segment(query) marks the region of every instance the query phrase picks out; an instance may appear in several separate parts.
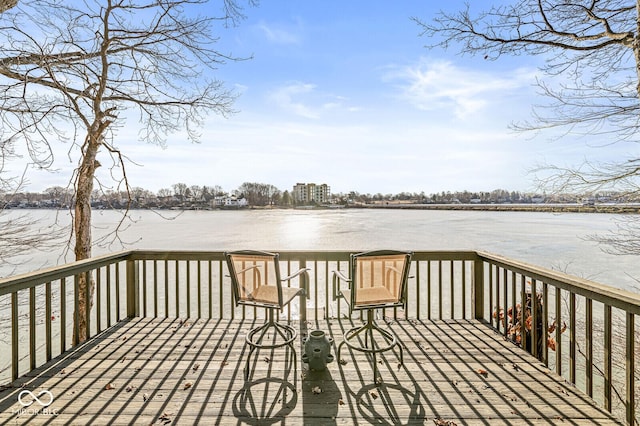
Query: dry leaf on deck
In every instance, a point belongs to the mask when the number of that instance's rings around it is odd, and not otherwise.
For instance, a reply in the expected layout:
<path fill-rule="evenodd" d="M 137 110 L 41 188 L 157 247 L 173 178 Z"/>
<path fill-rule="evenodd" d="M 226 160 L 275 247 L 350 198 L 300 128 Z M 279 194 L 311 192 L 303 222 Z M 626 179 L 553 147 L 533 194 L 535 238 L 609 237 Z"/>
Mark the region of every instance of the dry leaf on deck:
<path fill-rule="evenodd" d="M 438 426 L 457 426 L 457 424 L 456 423 L 452 421 L 439 418 L 438 419 L 434 419 L 434 424 Z"/>
<path fill-rule="evenodd" d="M 171 422 L 171 418 L 170 420 L 169 414 L 165 413 L 163 413 L 162 416 L 159 417 L 159 420 L 164 424 L 170 424 Z"/>
<path fill-rule="evenodd" d="M 193 386 L 192 382 L 188 382 L 184 383 L 184 389 L 188 389 Z"/>
<path fill-rule="evenodd" d="M 484 369 L 480 368 L 479 368 L 476 370 L 478 374 L 483 376 L 486 377 L 488 376 L 488 371 Z"/>
<path fill-rule="evenodd" d="M 105 385 L 104 389 L 107 390 L 111 390 L 115 389 L 115 387 L 113 383 L 109 383 Z"/>

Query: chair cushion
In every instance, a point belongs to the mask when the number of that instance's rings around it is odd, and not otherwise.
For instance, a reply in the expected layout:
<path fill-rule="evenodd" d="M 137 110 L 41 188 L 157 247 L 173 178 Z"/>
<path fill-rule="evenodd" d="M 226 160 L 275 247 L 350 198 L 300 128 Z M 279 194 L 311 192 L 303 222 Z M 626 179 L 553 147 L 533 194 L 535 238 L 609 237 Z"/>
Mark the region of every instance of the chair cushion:
<path fill-rule="evenodd" d="M 254 290 L 247 298 L 249 300 L 255 301 L 257 302 L 278 305 L 278 298 L 277 287 L 272 285 L 263 285 Z"/>
<path fill-rule="evenodd" d="M 295 297 L 302 293 L 304 290 L 303 288 L 291 287 L 282 287 L 283 305 L 284 306 L 285 306 L 290 303 L 293 299 Z"/>
<path fill-rule="evenodd" d="M 280 308 L 287 305 L 292 299 L 300 293 L 304 289 L 292 287 L 282 287 L 283 302 L 282 306 L 278 305 L 278 299 L 277 286 L 271 285 L 264 285 L 257 288 L 247 299 L 250 300 L 266 304 L 270 304 Z"/>
<path fill-rule="evenodd" d="M 362 305 L 374 305 L 395 304 L 399 302 L 386 287 L 372 287 L 370 288 L 361 288 L 357 290 L 355 307 Z M 342 293 L 347 301 L 351 303 L 351 294 L 350 290 L 345 290 Z"/>

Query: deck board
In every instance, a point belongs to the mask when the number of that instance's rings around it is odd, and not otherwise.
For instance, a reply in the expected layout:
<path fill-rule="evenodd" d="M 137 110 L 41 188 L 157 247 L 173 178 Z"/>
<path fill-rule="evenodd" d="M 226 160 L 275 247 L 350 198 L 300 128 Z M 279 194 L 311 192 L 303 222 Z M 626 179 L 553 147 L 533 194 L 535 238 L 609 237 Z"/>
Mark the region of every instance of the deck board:
<path fill-rule="evenodd" d="M 250 381 L 245 386 L 243 372 L 247 351 L 244 345 L 244 333 L 253 325 L 252 321 L 155 319 L 139 318 L 120 323 L 78 348 L 61 356 L 17 381 L 0 393 L 0 424 L 37 424 L 248 424 L 433 424 L 437 419 L 455 424 L 620 424 L 579 391 L 567 385 L 535 359 L 503 339 L 486 325 L 476 321 L 396 321 L 391 326 L 405 346 L 403 366 L 391 351 L 379 357 L 382 385 L 375 386 L 371 366 L 365 354 L 342 349 L 344 363 L 332 362 L 324 372 L 309 371 L 301 361 L 300 344 L 296 345 L 295 364 L 290 349 L 261 350 L 252 360 Z M 45 413 L 36 410 L 37 402 L 23 411 L 17 397 L 20 390 L 50 391 L 55 398 Z M 348 320 L 302 324 L 301 334 L 319 327 L 340 343 L 344 331 L 354 325 Z"/>

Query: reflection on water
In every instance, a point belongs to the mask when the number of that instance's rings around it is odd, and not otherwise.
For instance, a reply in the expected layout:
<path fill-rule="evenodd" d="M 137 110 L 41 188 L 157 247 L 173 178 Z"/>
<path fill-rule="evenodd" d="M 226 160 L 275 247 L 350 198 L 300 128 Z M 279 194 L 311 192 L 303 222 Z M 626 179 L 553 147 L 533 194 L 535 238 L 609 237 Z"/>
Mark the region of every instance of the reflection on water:
<path fill-rule="evenodd" d="M 290 214 L 285 216 L 279 221 L 277 232 L 280 237 L 281 244 L 291 247 L 297 247 L 314 245 L 318 245 L 322 244 L 322 240 L 325 236 L 322 230 L 323 222 L 324 218 L 318 215 L 310 215 L 300 211 L 294 211 Z"/>

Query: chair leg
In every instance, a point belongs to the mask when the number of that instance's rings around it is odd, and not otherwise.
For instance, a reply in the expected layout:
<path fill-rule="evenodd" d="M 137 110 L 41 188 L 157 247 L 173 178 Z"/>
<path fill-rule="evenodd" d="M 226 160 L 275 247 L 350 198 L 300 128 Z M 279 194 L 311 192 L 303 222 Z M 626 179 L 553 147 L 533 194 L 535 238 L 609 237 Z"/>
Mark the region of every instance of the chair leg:
<path fill-rule="evenodd" d="M 245 383 L 249 381 L 250 369 L 250 362 L 251 356 L 258 347 L 253 345 L 247 345 L 250 347 L 249 352 L 246 358 L 245 366 L 244 371 L 244 379 Z M 287 345 L 290 349 L 292 354 L 292 359 L 294 374 L 294 381 L 297 376 L 297 355 L 294 346 L 292 342 Z"/>
<path fill-rule="evenodd" d="M 373 379 L 375 384 L 379 383 L 378 382 L 378 376 L 377 359 L 374 338 L 373 340 L 373 335 L 374 325 L 371 313 L 373 311 L 368 311 L 368 320 L 367 324 L 368 328 L 368 332 L 365 336 L 365 346 L 368 347 L 366 340 L 366 336 L 368 335 L 370 339 L 371 349 L 370 347 L 373 360 Z"/>
<path fill-rule="evenodd" d="M 293 344 L 298 334 L 296 329 L 291 326 L 280 324 L 274 320 L 273 310 L 269 309 L 267 321 L 263 324 L 248 331 L 244 343 L 250 347 L 246 362 L 244 374 L 245 381 L 248 381 L 249 376 L 251 355 L 258 349 L 271 349 L 285 346 L 289 346 L 295 354 L 295 350 Z M 270 331 L 274 331 L 273 343 L 263 343 L 263 341 Z M 278 342 L 278 335 L 280 339 Z"/>
<path fill-rule="evenodd" d="M 340 365 L 341 361 L 341 349 L 342 347 L 345 343 L 344 339 L 338 346 L 337 355 L 338 364 Z"/>
<path fill-rule="evenodd" d="M 377 354 L 383 352 L 390 350 L 397 346 L 399 350 L 400 365 L 403 365 L 403 353 L 402 346 L 393 333 L 380 327 L 374 320 L 373 314 L 373 310 L 367 310 L 367 320 L 364 325 L 355 327 L 347 331 L 344 335 L 343 341 L 338 346 L 338 363 L 341 359 L 341 347 L 346 344 L 352 349 L 370 354 L 372 355 L 374 383 L 378 384 L 378 379 Z M 376 347 L 376 342 L 374 339 L 374 330 L 382 336 L 382 340 L 386 341 L 386 346 Z M 361 333 L 364 333 L 364 346 L 350 342 Z"/>

